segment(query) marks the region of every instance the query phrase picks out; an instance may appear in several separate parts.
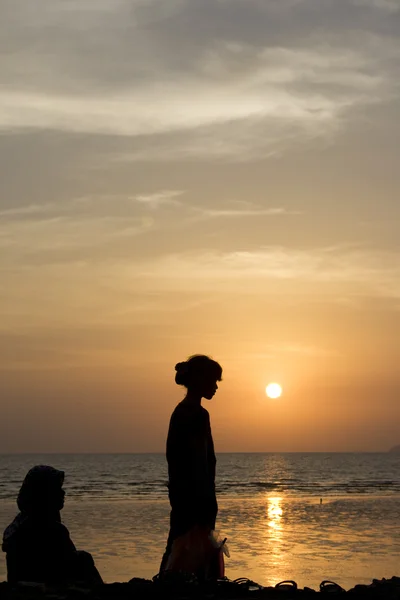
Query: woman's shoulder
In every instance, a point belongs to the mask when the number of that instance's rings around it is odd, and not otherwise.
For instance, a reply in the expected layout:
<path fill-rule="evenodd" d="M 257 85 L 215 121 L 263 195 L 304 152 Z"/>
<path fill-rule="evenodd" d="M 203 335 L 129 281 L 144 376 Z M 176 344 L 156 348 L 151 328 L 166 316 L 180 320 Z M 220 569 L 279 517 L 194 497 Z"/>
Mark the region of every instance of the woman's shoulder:
<path fill-rule="evenodd" d="M 175 408 L 171 416 L 171 423 L 182 421 L 197 421 L 205 419 L 209 419 L 209 414 L 207 410 L 203 407 L 198 405 L 197 406 L 186 402 L 182 400 Z"/>
<path fill-rule="evenodd" d="M 24 526 L 21 531 L 25 530 L 26 532 L 40 534 L 40 533 L 53 535 L 65 537 L 69 537 L 69 530 L 60 520 L 51 518 L 44 518 L 46 517 L 37 519 L 33 518 L 29 518 L 24 524 Z"/>
<path fill-rule="evenodd" d="M 53 520 L 26 518 L 16 526 L 14 521 L 5 531 L 4 534 L 2 547 L 3 551 L 7 551 L 13 546 L 17 545 L 20 547 L 25 545 L 29 548 L 33 543 L 41 545 L 50 541 L 63 540 L 70 540 L 70 535 L 68 529 L 63 523 Z"/>
<path fill-rule="evenodd" d="M 171 416 L 178 415 L 209 415 L 208 411 L 201 405 L 198 405 L 187 402 L 183 400 L 178 403 L 173 412 Z"/>
<path fill-rule="evenodd" d="M 201 407 L 202 409 L 202 419 L 207 422 L 210 422 L 210 418 L 208 410 L 203 407 Z"/>
<path fill-rule="evenodd" d="M 61 535 L 68 536 L 69 538 L 69 531 L 67 527 L 61 522 L 59 521 L 57 521 L 53 523 L 54 530 L 60 534 Z"/>
<path fill-rule="evenodd" d="M 175 421 L 188 418 L 192 412 L 191 409 L 190 405 L 182 401 L 177 404 L 172 413 L 171 417 L 171 421 Z"/>

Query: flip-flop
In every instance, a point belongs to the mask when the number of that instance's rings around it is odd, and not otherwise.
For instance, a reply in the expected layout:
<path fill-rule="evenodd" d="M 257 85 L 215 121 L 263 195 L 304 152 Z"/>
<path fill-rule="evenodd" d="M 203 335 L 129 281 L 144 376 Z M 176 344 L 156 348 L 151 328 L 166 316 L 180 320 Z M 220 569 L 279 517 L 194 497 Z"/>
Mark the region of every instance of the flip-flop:
<path fill-rule="evenodd" d="M 320 587 L 320 592 L 345 592 L 344 588 L 343 588 L 338 584 L 335 582 L 329 580 L 325 580 L 321 582 Z"/>
<path fill-rule="evenodd" d="M 243 578 L 238 578 L 234 580 L 233 579 L 233 583 L 237 584 L 243 587 L 247 587 L 248 591 L 254 591 L 258 590 L 263 589 L 263 586 L 247 578 L 241 577 Z"/>
<path fill-rule="evenodd" d="M 285 580 L 275 585 L 275 589 L 276 588 L 287 590 L 297 590 L 298 588 L 297 584 L 295 581 L 291 580 Z"/>

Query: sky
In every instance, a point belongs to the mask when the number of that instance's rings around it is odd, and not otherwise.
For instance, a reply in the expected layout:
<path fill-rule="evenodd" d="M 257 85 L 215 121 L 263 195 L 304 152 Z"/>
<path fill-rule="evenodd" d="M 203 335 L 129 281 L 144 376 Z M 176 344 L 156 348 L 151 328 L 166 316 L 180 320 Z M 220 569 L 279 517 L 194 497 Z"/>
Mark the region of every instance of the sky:
<path fill-rule="evenodd" d="M 222 363 L 223 380 L 209 408 L 216 451 L 383 451 L 400 442 L 400 235 L 400 43 L 400 0 L 50 0 L 1 0 L 0 11 L 0 452 L 163 452 L 170 414 L 185 392 L 174 383 L 174 364 L 195 353 L 206 353 Z M 267 399 L 264 388 L 271 380 L 283 385 L 280 400 Z"/>

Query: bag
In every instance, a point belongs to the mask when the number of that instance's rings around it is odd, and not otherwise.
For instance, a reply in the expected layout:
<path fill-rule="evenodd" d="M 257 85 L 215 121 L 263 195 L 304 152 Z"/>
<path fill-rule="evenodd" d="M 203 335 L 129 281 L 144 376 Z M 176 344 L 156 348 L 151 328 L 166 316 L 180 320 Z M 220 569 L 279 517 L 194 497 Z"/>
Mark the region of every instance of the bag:
<path fill-rule="evenodd" d="M 226 555 L 229 559 L 230 555 L 229 550 L 227 544 L 227 538 L 222 538 L 218 532 L 211 530 L 209 537 L 211 542 L 215 550 L 214 560 L 212 560 L 210 567 L 211 573 L 209 578 L 216 579 L 220 579 L 224 578 L 225 574 L 225 566 L 224 555 Z"/>
<path fill-rule="evenodd" d="M 222 544 L 215 532 L 206 527 L 195 526 L 185 534 L 175 539 L 172 545 L 171 552 L 166 564 L 165 571 L 178 571 L 195 574 L 200 579 L 218 579 L 224 576 L 224 550 L 226 538 Z M 229 555 L 227 548 L 226 549 L 227 555 Z"/>

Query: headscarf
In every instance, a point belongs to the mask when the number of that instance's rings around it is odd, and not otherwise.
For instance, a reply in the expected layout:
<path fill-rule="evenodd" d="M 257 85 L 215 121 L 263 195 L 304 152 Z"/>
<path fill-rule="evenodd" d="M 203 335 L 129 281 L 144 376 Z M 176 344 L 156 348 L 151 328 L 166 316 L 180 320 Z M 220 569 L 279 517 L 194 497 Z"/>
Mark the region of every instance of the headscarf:
<path fill-rule="evenodd" d="M 38 465 L 29 470 L 23 482 L 17 498 L 17 504 L 20 511 L 28 514 L 40 511 L 47 508 L 47 501 L 50 496 L 61 489 L 64 481 L 64 472 L 47 465 Z"/>
<path fill-rule="evenodd" d="M 64 481 L 64 472 L 47 465 L 38 465 L 29 470 L 20 489 L 17 499 L 17 505 L 20 511 L 13 521 L 5 530 L 3 536 L 3 550 L 6 551 L 7 543 L 10 539 L 29 517 L 40 515 L 42 516 L 51 516 L 53 520 L 61 521 L 60 513 L 58 508 L 54 510 L 49 506 L 49 499 L 54 495 L 60 491 Z M 52 510 L 49 515 L 49 508 Z"/>

